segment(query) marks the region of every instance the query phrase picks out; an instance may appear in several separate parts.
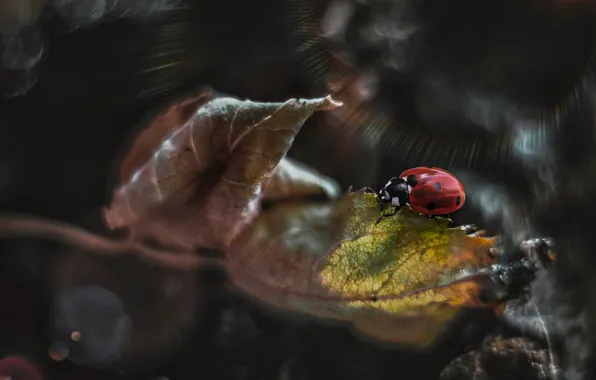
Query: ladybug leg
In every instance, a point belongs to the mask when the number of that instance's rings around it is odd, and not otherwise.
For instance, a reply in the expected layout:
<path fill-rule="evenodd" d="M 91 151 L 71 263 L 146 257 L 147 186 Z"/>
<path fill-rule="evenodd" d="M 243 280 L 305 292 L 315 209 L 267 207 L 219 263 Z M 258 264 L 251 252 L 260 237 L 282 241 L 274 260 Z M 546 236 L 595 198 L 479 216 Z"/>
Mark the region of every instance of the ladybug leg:
<path fill-rule="evenodd" d="M 440 224 L 436 216 L 431 215 L 427 215 L 427 217 L 434 219 L 439 226 Z"/>
<path fill-rule="evenodd" d="M 364 189 L 365 193 L 373 194 L 377 195 L 377 200 L 379 208 L 382 211 L 384 207 L 384 204 L 381 200 L 378 192 L 373 189 L 369 187 L 365 187 Z"/>
<path fill-rule="evenodd" d="M 386 217 L 394 216 L 399 210 L 401 208 L 398 206 L 397 205 L 392 213 L 382 214 L 379 218 L 375 224 L 376 224 L 380 223 L 383 218 Z"/>

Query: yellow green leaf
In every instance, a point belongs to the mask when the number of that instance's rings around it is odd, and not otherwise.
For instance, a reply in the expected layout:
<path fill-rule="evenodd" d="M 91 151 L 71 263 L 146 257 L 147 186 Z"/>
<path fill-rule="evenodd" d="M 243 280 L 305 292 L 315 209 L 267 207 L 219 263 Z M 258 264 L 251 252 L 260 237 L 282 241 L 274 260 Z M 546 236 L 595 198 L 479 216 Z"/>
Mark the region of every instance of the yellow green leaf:
<path fill-rule="evenodd" d="M 265 302 L 280 308 L 322 317 L 350 322 L 361 332 L 376 339 L 409 345 L 426 346 L 434 342 L 449 322 L 464 309 L 485 306 L 478 298 L 482 275 L 478 272 L 493 262 L 487 250 L 494 245 L 493 239 L 468 235 L 461 229 L 450 229 L 446 219 L 433 219 L 417 213 L 406 207 L 395 215 L 375 224 L 381 214 L 374 195 L 357 192 L 344 195 L 339 201 L 320 204 L 295 204 L 280 206 L 261 214 L 234 242 L 227 256 L 227 265 L 233 281 L 237 286 Z"/>

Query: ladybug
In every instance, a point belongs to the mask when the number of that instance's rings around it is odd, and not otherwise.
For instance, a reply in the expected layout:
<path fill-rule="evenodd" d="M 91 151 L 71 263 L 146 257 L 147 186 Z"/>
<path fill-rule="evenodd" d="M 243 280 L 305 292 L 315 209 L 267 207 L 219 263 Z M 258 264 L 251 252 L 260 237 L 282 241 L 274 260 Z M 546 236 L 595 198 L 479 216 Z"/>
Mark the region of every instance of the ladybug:
<path fill-rule="evenodd" d="M 465 202 L 465 193 L 463 185 L 454 175 L 447 171 L 439 168 L 423 167 L 417 167 L 405 171 L 398 177 L 391 178 L 379 192 L 375 191 L 381 211 L 388 204 L 396 208 L 392 213 L 383 214 L 376 223 L 378 223 L 385 217 L 395 215 L 402 206 L 408 204 L 416 211 L 428 216 L 447 215 L 459 210 Z"/>

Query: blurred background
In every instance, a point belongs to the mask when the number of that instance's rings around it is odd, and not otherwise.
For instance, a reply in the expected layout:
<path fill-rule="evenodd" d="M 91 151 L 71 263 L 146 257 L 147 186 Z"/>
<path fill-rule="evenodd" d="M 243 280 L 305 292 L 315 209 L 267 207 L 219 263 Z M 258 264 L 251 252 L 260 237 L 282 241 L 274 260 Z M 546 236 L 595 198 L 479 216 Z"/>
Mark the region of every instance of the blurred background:
<path fill-rule="evenodd" d="M 315 115 L 306 124 L 289 154 L 339 181 L 343 188 L 378 187 L 407 168 L 420 165 L 442 166 L 466 181 L 470 205 L 454 216 L 457 224 L 476 222 L 495 233 L 510 233 L 524 223 L 529 234 L 554 237 L 563 256 L 554 278 L 539 287 L 564 336 L 564 373 L 567 378 L 593 378 L 593 330 L 595 262 L 592 252 L 595 175 L 593 94 L 596 5 L 590 0 L 331 0 L 0 0 L 0 209 L 43 216 L 74 223 L 96 232 L 103 232 L 100 208 L 109 202 L 119 160 L 148 115 L 203 84 L 236 97 L 270 101 L 335 94 L 348 105 L 332 113 Z M 19 355 L 36 364 L 49 379 L 342 379 L 437 378 L 444 366 L 499 325 L 491 316 L 478 312 L 433 352 L 415 353 L 365 342 L 342 328 L 306 321 L 268 310 L 227 288 L 225 274 L 207 269 L 200 276 L 141 265 L 132 257 L 110 261 L 71 252 L 68 247 L 41 240 L 12 239 L 0 241 L 0 356 Z M 57 339 L 69 329 L 69 317 L 58 323 L 53 315 L 74 316 L 87 322 L 93 338 L 83 345 L 55 346 Z M 56 361 L 47 354 L 50 346 L 54 353 L 68 350 L 70 361 Z M 117 348 L 130 340 L 130 348 L 120 357 Z M 116 359 L 118 368 L 103 368 Z M 32 374 L 21 380 L 38 380 Z"/>

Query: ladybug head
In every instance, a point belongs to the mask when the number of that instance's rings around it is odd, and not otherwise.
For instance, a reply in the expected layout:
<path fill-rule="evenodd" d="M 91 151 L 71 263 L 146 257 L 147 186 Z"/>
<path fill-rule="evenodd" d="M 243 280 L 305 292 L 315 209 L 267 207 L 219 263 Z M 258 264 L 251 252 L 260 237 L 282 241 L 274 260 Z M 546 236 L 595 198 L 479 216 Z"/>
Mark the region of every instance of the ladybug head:
<path fill-rule="evenodd" d="M 408 199 L 409 193 L 408 188 L 409 190 L 408 183 L 404 179 L 395 177 L 391 179 L 381 190 L 378 197 L 380 201 L 391 202 L 395 198 L 399 199 L 401 205 L 405 204 Z"/>

